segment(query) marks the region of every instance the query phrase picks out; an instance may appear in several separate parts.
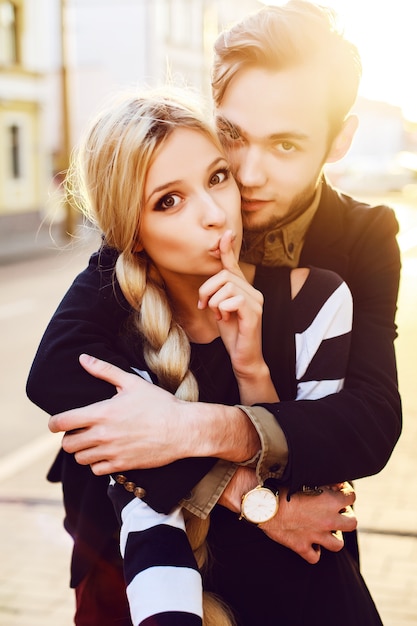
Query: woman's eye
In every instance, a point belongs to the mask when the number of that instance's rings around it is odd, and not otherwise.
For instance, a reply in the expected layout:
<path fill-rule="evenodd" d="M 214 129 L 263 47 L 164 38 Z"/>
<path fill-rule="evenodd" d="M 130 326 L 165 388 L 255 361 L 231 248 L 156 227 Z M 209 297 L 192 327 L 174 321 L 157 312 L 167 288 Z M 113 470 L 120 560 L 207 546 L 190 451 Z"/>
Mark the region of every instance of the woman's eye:
<path fill-rule="evenodd" d="M 158 201 L 156 206 L 156 210 L 163 210 L 173 208 L 177 206 L 180 203 L 181 199 L 178 195 L 174 194 L 171 194 L 164 196 Z"/>
<path fill-rule="evenodd" d="M 210 181 L 210 186 L 214 186 L 219 184 L 223 182 L 228 178 L 229 174 L 228 170 L 226 169 L 222 169 L 217 172 L 211 176 Z"/>

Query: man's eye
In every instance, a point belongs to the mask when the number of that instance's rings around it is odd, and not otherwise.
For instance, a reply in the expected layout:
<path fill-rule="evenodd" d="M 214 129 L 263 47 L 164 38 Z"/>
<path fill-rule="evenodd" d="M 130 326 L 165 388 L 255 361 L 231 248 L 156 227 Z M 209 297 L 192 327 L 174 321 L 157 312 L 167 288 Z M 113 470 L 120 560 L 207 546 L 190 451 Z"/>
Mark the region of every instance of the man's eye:
<path fill-rule="evenodd" d="M 229 175 L 229 171 L 226 169 L 221 169 L 211 176 L 209 182 L 210 186 L 214 186 L 219 184 L 223 182 L 228 179 Z"/>
<path fill-rule="evenodd" d="M 283 141 L 278 144 L 277 145 L 277 150 L 283 152 L 291 152 L 295 150 L 296 149 L 294 144 L 288 141 Z"/>
<path fill-rule="evenodd" d="M 178 195 L 174 194 L 168 194 L 170 195 L 163 196 L 157 203 L 155 209 L 158 210 L 164 210 L 176 207 L 179 203 L 180 203 L 181 199 Z"/>

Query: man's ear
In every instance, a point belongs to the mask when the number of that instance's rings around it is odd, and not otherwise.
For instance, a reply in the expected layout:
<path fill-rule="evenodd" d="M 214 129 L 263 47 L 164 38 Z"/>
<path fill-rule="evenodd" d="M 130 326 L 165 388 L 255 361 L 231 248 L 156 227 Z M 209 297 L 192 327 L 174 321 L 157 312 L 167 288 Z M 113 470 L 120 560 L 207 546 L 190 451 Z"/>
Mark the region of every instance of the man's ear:
<path fill-rule="evenodd" d="M 354 135 L 358 127 L 359 121 L 357 115 L 350 115 L 344 122 L 342 128 L 338 134 L 334 139 L 325 162 L 330 163 L 337 162 L 345 156 L 349 149 L 352 143 Z"/>

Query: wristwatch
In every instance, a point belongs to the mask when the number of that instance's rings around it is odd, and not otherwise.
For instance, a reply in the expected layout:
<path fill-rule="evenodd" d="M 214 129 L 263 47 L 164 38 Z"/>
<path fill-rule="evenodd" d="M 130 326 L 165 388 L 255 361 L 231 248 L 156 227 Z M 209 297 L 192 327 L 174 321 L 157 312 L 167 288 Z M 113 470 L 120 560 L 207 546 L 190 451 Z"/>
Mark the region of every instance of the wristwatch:
<path fill-rule="evenodd" d="M 240 520 L 243 518 L 255 524 L 260 524 L 268 521 L 274 517 L 278 510 L 279 504 L 279 497 L 278 492 L 274 492 L 269 488 L 258 485 L 258 486 L 248 492 L 242 496 Z"/>

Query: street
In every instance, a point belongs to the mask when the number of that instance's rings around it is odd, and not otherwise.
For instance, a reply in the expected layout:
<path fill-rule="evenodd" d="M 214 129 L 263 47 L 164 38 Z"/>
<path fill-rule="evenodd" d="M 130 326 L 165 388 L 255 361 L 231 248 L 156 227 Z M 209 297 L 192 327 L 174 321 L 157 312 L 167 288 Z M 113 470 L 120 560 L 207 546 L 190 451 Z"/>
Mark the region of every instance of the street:
<path fill-rule="evenodd" d="M 25 396 L 25 385 L 30 366 L 42 335 L 51 316 L 77 273 L 86 266 L 91 251 L 97 248 L 98 236 L 88 236 L 87 240 L 63 245 L 58 250 L 51 241 L 45 255 L 9 264 L 0 265 L 0 309 L 3 373 L 0 383 L 1 411 L 0 438 L 0 457 L 16 451 L 22 446 L 43 436 L 48 432 L 46 426 L 46 415 L 31 403 Z"/>
<path fill-rule="evenodd" d="M 396 344 L 400 385 L 404 409 L 404 428 L 402 436 L 386 468 L 377 476 L 359 480 L 355 485 L 357 493 L 356 511 L 359 519 L 362 570 L 384 620 L 384 626 L 409 626 L 417 624 L 417 471 L 417 393 L 416 388 L 417 322 L 417 199 L 398 197 L 378 200 L 394 206 L 400 225 L 399 239 L 403 265 L 397 320 L 400 334 Z M 19 497 L 38 495 L 37 486 L 31 492 L 31 476 L 25 490 L 22 481 L 26 469 L 42 460 L 46 473 L 48 461 L 59 447 L 60 436 L 48 434 L 46 415 L 28 401 L 25 394 L 25 382 L 37 346 L 50 317 L 75 276 L 86 265 L 90 252 L 97 248 L 98 235 L 91 235 L 59 251 L 48 250 L 44 255 L 0 265 L 0 305 L 2 364 L 2 375 L 0 379 L 0 505 L 3 521 L 12 517 Z M 54 503 L 52 533 L 47 540 L 52 548 L 62 552 L 59 589 L 67 589 L 66 571 L 70 544 L 60 526 L 61 513 L 58 486 L 52 486 L 51 492 Z M 0 594 L 0 626 L 39 624 L 30 617 L 18 622 L 4 608 L 6 599 Z M 71 624 L 69 594 L 64 603 L 66 612 L 54 626 L 66 626 Z M 13 492 L 15 481 L 22 487 L 18 494 Z M 16 552 L 21 544 L 16 537 L 16 546 L 9 548 Z M 5 547 L 10 540 L 2 531 Z M 39 620 L 45 626 L 55 623 Z"/>

